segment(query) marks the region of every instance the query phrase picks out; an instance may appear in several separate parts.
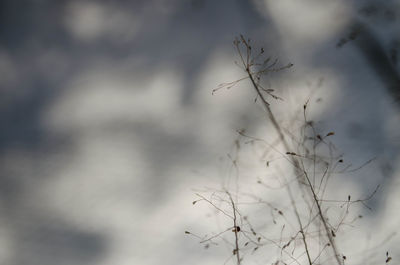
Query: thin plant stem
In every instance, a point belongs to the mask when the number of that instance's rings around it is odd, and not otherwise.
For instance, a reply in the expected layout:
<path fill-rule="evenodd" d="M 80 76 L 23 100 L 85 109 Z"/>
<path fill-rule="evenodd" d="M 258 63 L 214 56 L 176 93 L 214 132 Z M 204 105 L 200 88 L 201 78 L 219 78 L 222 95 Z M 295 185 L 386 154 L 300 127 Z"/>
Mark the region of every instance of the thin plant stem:
<path fill-rule="evenodd" d="M 295 157 L 291 155 L 290 157 L 294 166 L 297 170 L 295 172 L 297 176 L 304 174 L 305 179 L 310 189 L 311 194 L 315 203 L 316 203 L 319 215 L 325 229 L 325 232 L 331 245 L 336 260 L 339 265 L 343 265 L 339 258 L 339 256 L 335 242 L 331 234 L 326 220 L 323 214 L 320 204 L 319 200 L 312 186 L 312 184 L 308 176 L 306 171 L 299 174 L 300 165 L 298 161 Z M 256 83 L 248 65 L 246 67 L 246 71 L 253 86 L 263 105 L 266 110 L 268 117 L 279 136 L 280 139 L 285 149 L 289 152 L 290 150 L 288 142 L 287 142 L 282 130 L 273 113 L 268 102 L 265 99 L 259 88 Z M 309 256 L 308 257 L 311 265 L 311 260 Z M 300 224 L 300 229 L 302 229 L 301 226 L 301 221 Z M 304 235 L 304 231 L 302 234 Z M 309 254 L 307 250 L 307 254 Z"/>

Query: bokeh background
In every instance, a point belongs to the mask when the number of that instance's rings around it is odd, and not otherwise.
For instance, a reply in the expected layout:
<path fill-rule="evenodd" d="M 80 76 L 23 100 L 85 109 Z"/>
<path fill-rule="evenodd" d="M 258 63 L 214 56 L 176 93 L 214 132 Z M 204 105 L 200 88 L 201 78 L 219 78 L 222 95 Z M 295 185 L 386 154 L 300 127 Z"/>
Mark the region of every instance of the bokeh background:
<path fill-rule="evenodd" d="M 369 194 L 380 183 L 380 189 L 369 203 L 372 208 L 358 226 L 360 245 L 368 238 L 379 245 L 378 254 L 369 258 L 383 263 L 388 249 L 394 260 L 399 258 L 397 229 L 400 219 L 399 167 L 400 113 L 399 51 L 400 47 L 400 5 L 399 1 L 291 0 L 134 0 L 130 1 L 72 0 L 2 0 L 0 8 L 0 264 L 58 265 L 191 264 L 223 264 L 227 254 L 226 249 L 204 249 L 195 238 L 185 236 L 184 231 L 215 231 L 204 207 L 194 207 L 195 189 L 220 186 L 227 174 L 226 155 L 231 151 L 239 129 L 245 128 L 256 136 L 273 133 L 260 107 L 254 103 L 254 95 L 248 83 L 243 82 L 236 87 L 212 95 L 212 91 L 218 84 L 242 77 L 244 72 L 233 63 L 236 58 L 232 42 L 239 33 L 249 37 L 272 57 L 295 65 L 291 69 L 267 76 L 268 82 L 285 101 L 272 105 L 281 121 L 302 110 L 303 103 L 310 98 L 310 114 L 327 131 L 335 130 L 334 142 L 348 161 L 358 165 L 371 158 L 377 159 L 351 177 L 340 176 L 334 187 L 339 190 L 350 190 L 357 195 Z"/>

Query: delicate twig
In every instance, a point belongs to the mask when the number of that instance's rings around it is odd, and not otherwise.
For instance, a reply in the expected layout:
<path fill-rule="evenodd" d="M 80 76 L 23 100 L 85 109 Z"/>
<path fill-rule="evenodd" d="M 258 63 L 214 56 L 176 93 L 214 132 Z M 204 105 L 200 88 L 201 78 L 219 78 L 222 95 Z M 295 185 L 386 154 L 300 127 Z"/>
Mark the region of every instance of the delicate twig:
<path fill-rule="evenodd" d="M 237 260 L 237 265 L 240 265 L 241 261 L 240 258 L 239 247 L 239 243 L 238 234 L 239 230 L 237 225 L 237 221 L 236 210 L 235 204 L 231 195 L 227 190 L 226 192 L 230 199 L 232 205 L 233 213 L 233 229 L 235 236 L 235 248 L 233 253 L 236 254 Z"/>

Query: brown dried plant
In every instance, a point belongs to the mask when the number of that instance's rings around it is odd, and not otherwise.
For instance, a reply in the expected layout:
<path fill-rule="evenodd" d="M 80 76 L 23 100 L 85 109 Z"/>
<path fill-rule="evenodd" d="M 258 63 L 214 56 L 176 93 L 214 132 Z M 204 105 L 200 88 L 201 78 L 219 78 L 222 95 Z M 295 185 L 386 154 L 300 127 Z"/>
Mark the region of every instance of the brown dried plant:
<path fill-rule="evenodd" d="M 244 130 L 237 131 L 239 137 L 235 142 L 236 154 L 244 144 L 260 151 L 253 160 L 263 164 L 264 170 L 271 170 L 271 164 L 276 164 L 275 173 L 269 178 L 257 178 L 258 192 L 244 192 L 236 179 L 236 189 L 231 189 L 229 184 L 219 189 L 207 189 L 195 195 L 199 198 L 192 203 L 205 202 L 215 210 L 216 214 L 224 217 L 226 221 L 221 231 L 210 236 L 200 236 L 193 232 L 185 231 L 186 234 L 196 237 L 205 248 L 224 242 L 232 249 L 231 255 L 224 263 L 233 260 L 240 265 L 248 255 L 254 254 L 266 246 L 273 246 L 277 253 L 264 259 L 275 265 L 282 264 L 326 264 L 333 263 L 344 265 L 348 257 L 339 250 L 337 239 L 338 234 L 342 232 L 344 226 L 351 225 L 363 216 L 357 214 L 352 216 L 349 209 L 355 204 L 360 204 L 370 209 L 367 203 L 376 193 L 379 186 L 366 197 L 354 199 L 349 195 L 343 200 L 337 198 L 325 199 L 331 178 L 338 174 L 350 174 L 359 170 L 374 160 L 372 159 L 357 167 L 346 165 L 342 156 L 337 151 L 331 140 L 335 134 L 332 130 L 322 134 L 316 127 L 314 122 L 308 118 L 309 99 L 300 108 L 302 109 L 301 126 L 296 130 L 288 129 L 279 123 L 268 100 L 282 100 L 273 89 L 268 89 L 262 86 L 262 78 L 265 74 L 291 68 L 293 63 L 278 67 L 278 60 L 272 60 L 264 57 L 264 47 L 255 52 L 250 40 L 240 35 L 233 43 L 240 60 L 235 63 L 243 69 L 245 75 L 235 81 L 219 85 L 212 93 L 224 88 L 228 89 L 243 81 L 248 80 L 264 110 L 269 123 L 274 128 L 277 138 L 272 144 L 263 138 L 250 135 Z M 268 209 L 270 220 L 251 216 L 254 210 L 248 209 L 255 206 L 264 211 Z M 229 156 L 232 166 L 238 175 L 239 164 L 238 157 Z M 269 201 L 262 193 L 277 194 L 279 201 Z M 286 172 L 279 166 L 278 160 L 291 167 L 291 171 Z M 336 216 L 330 216 L 329 211 L 335 212 Z M 387 254 L 386 263 L 392 258 Z M 267 236 L 264 230 L 272 235 Z M 248 214 L 243 213 L 248 210 Z"/>

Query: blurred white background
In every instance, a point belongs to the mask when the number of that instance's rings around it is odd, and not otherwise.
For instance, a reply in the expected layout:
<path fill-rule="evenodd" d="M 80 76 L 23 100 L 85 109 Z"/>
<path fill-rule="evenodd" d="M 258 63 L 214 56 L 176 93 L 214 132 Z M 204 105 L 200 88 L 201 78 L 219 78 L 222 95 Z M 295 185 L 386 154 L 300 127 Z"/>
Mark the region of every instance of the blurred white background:
<path fill-rule="evenodd" d="M 394 261 L 399 258 L 397 229 L 399 221 L 399 163 L 400 125 L 399 120 L 400 92 L 398 63 L 400 7 L 397 1 L 293 0 L 266 1 L 234 0 L 175 0 L 119 1 L 71 0 L 57 1 L 37 0 L 15 1 L 1 1 L 0 62 L 0 166 L 0 263 L 12 265 L 83 264 L 113 265 L 136 264 L 151 265 L 200 264 L 204 265 L 223 264 L 229 252 L 223 247 L 203 248 L 196 239 L 185 235 L 183 231 L 216 232 L 215 221 L 206 215 L 211 211 L 206 205 L 192 206 L 196 188 L 219 187 L 227 176 L 226 154 L 231 151 L 239 129 L 245 128 L 254 135 L 269 137 L 273 133 L 246 80 L 234 88 L 211 95 L 212 90 L 220 83 L 238 79 L 245 74 L 233 63 L 237 59 L 232 44 L 234 37 L 243 34 L 265 49 L 266 53 L 284 64 L 290 62 L 295 65 L 289 70 L 270 75 L 268 81 L 284 101 L 272 105 L 280 120 L 284 122 L 301 110 L 305 101 L 313 94 L 310 114 L 327 131 L 335 130 L 334 142 L 346 159 L 356 165 L 376 156 L 375 161 L 349 178 L 341 176 L 332 184 L 334 189 L 360 196 L 368 194 L 380 183 L 381 188 L 370 203 L 373 211 L 365 211 L 365 217 L 355 228 L 362 237 L 342 242 L 347 253 L 364 251 L 367 237 L 378 243 L 393 235 L 378 252 L 382 256 L 371 257 L 371 263 L 385 261 L 385 252 L 389 249 Z M 251 168 L 244 168 L 244 177 L 261 173 Z M 356 257 L 348 263 L 360 264 Z M 248 177 L 248 183 L 254 183 L 255 178 Z M 350 35 L 358 31 L 355 41 Z"/>

